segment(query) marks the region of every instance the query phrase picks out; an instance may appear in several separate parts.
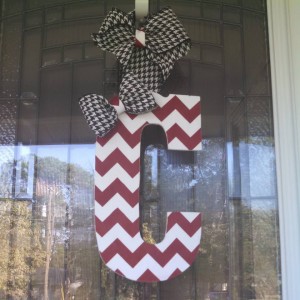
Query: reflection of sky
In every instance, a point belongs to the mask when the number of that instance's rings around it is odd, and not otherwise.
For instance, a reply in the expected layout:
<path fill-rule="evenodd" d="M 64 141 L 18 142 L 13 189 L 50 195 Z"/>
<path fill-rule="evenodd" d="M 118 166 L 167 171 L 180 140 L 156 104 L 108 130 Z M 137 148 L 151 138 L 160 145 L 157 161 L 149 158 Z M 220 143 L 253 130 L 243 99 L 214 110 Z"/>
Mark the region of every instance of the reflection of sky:
<path fill-rule="evenodd" d="M 276 193 L 275 153 L 273 145 L 269 145 L 249 144 L 240 144 L 238 153 L 240 162 L 241 179 L 241 187 L 245 185 L 249 186 L 250 193 L 251 197 L 274 197 Z M 53 145 L 15 146 L 0 146 L 0 172 L 5 172 L 1 167 L 9 163 L 12 163 L 14 159 L 18 161 L 20 160 L 35 163 L 32 159 L 33 155 L 40 157 L 54 157 L 62 162 L 75 164 L 81 167 L 88 172 L 93 173 L 95 166 L 95 144 L 80 144 L 68 145 Z M 233 191 L 236 180 L 233 168 L 234 161 L 233 148 L 232 143 L 227 143 L 227 150 L 228 175 L 229 191 L 230 195 Z M 151 156 L 151 171 L 153 185 L 157 185 L 158 175 L 157 165 L 158 163 L 158 152 L 156 148 L 149 152 Z M 11 173 L 6 170 L 7 174 L 1 174 L 7 177 L 11 177 Z M 17 166 L 17 172 L 21 168 Z M 199 164 L 198 168 L 203 167 Z M 35 171 L 32 167 L 32 173 Z"/>
<path fill-rule="evenodd" d="M 35 171 L 34 160 L 35 155 L 39 158 L 52 157 L 57 159 L 61 162 L 75 164 L 92 174 L 94 173 L 95 159 L 95 144 L 77 144 L 73 145 L 43 145 L 25 146 L 21 145 L 17 146 L 0 146 L 0 174 L 2 182 L 0 188 L 0 197 L 4 197 L 4 192 L 7 194 L 6 197 L 11 197 L 13 180 L 12 182 L 12 166 L 14 159 L 17 163 L 16 168 L 15 194 L 20 198 L 31 198 L 33 193 L 34 169 Z M 22 173 L 22 161 L 28 165 L 26 178 L 23 178 Z"/>
<path fill-rule="evenodd" d="M 29 156 L 31 154 L 35 154 L 39 157 L 53 157 L 65 162 L 77 163 L 81 166 L 86 169 L 90 169 L 91 163 L 92 161 L 92 166 L 94 166 L 95 144 L 77 144 L 73 145 L 36 145 L 26 146 L 22 145 L 18 146 L 0 146 L 0 164 L 11 162 L 14 158 L 14 154 L 16 157 L 16 159 L 23 157 Z"/>
<path fill-rule="evenodd" d="M 15 147 L 13 146 L 0 146 L 0 165 L 3 165 L 1 164 L 12 162 L 14 158 L 14 151 Z"/>
<path fill-rule="evenodd" d="M 152 158 L 151 173 L 152 179 L 152 183 L 156 188 L 158 184 L 158 173 L 157 175 L 158 169 L 158 150 L 155 148 L 154 147 L 151 154 Z"/>
<path fill-rule="evenodd" d="M 76 164 L 89 172 L 93 172 L 94 168 L 95 156 L 95 144 L 76 144 L 74 145 L 46 145 L 24 146 L 19 146 L 19 157 L 25 157 L 31 154 L 36 154 L 37 156 L 42 158 L 47 157 L 53 157 L 63 162 Z"/>
<path fill-rule="evenodd" d="M 242 142 L 238 147 L 234 148 L 232 143 L 227 143 L 228 174 L 229 194 L 236 197 L 245 196 L 243 191 L 247 191 L 249 186 L 250 197 L 276 197 L 276 182 L 275 159 L 274 145 L 266 145 L 251 143 L 246 143 Z M 241 173 L 238 175 L 234 173 L 234 152 L 235 150 L 239 157 L 239 164 L 237 167 Z M 233 185 L 240 184 L 240 188 L 238 189 Z M 234 191 L 238 191 L 242 195 L 235 194 Z M 234 178 L 238 176 L 241 178 Z"/>

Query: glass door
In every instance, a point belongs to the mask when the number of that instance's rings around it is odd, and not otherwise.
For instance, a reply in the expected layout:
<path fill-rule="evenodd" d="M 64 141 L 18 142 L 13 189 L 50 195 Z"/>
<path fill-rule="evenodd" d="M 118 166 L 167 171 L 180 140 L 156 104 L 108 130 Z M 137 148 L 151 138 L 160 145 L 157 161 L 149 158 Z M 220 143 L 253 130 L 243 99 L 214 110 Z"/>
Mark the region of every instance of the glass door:
<path fill-rule="evenodd" d="M 279 237 L 276 181 L 266 2 L 262 0 L 175 0 L 150 0 L 150 9 L 153 13 L 166 6 L 170 6 L 180 19 L 192 40 L 193 45 L 187 57 L 178 62 L 161 91 L 163 95 L 173 94 L 196 95 L 201 97 L 203 150 L 194 153 L 166 150 L 161 128 L 150 126 L 142 136 L 141 188 L 140 192 L 141 232 L 147 242 L 156 243 L 164 238 L 167 211 L 200 211 L 202 215 L 202 234 L 200 250 L 196 261 L 188 271 L 173 280 L 151 284 L 132 282 L 111 272 L 100 259 L 95 236 L 94 203 L 95 136 L 86 124 L 78 104 L 78 99 L 88 93 L 98 93 L 108 99 L 118 94 L 120 79 L 120 68 L 114 56 L 95 47 L 90 38 L 90 32 L 96 32 L 112 6 L 128 12 L 134 9 L 134 1 L 90 0 L 86 1 L 72 0 L 1 0 L 0 49 L 0 230 L 0 299 L 172 299 L 176 300 L 241 299 L 281 299 Z"/>

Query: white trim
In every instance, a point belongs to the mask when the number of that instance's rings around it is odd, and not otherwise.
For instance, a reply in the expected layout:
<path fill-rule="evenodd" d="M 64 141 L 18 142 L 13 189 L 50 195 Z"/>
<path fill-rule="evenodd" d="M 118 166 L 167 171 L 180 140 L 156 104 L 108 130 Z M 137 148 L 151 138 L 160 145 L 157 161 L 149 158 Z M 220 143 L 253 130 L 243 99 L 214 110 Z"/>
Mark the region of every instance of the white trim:
<path fill-rule="evenodd" d="M 136 22 L 138 22 L 142 19 L 148 15 L 149 7 L 149 0 L 135 0 L 135 10 Z"/>
<path fill-rule="evenodd" d="M 300 0 L 267 0 L 271 65 L 275 138 L 275 144 L 277 160 L 278 193 L 281 247 L 282 283 L 282 294 L 284 300 L 300 300 L 300 207 L 299 203 L 300 195 L 300 173 L 300 167 L 299 163 L 300 159 L 300 149 L 299 122 L 298 118 L 300 110 L 300 66 L 299 68 L 300 39 L 296 32 L 300 26 L 299 16 L 300 12 Z"/>

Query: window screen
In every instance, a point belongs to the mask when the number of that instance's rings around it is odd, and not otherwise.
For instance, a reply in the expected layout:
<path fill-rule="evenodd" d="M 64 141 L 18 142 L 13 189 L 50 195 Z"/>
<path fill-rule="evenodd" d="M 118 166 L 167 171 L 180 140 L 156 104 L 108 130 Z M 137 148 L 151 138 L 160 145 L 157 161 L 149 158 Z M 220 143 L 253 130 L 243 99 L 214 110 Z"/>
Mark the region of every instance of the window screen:
<path fill-rule="evenodd" d="M 193 46 L 187 57 L 178 62 L 161 91 L 162 95 L 175 94 L 197 95 L 201 97 L 202 115 L 203 150 L 192 154 L 166 150 L 162 129 L 152 126 L 145 131 L 142 138 L 142 170 L 140 196 L 141 230 L 144 239 L 150 243 L 162 241 L 165 231 L 166 211 L 200 211 L 203 215 L 203 231 L 200 250 L 196 261 L 190 269 L 175 279 L 166 282 L 149 284 L 129 281 L 110 271 L 99 258 L 95 234 L 94 205 L 94 184 L 95 136 L 86 123 L 78 105 L 78 99 L 88 93 L 97 93 L 108 98 L 118 95 L 120 67 L 113 55 L 103 52 L 92 43 L 89 33 L 97 31 L 105 16 L 113 6 L 128 12 L 134 9 L 134 1 L 81 0 L 1 0 L 0 45 L 0 299 L 172 299 L 176 300 L 191 299 L 281 299 L 278 215 L 275 164 L 266 4 L 264 0 L 212 0 L 184 1 L 150 0 L 150 9 L 153 13 L 165 6 L 171 6 L 182 22 L 192 40 Z"/>

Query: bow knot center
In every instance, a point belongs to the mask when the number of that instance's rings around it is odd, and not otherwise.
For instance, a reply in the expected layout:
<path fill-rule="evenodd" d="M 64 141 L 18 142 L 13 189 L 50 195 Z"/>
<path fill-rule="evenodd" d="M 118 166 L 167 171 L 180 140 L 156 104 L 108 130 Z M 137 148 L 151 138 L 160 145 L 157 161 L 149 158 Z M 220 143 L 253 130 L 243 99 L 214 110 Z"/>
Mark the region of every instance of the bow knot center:
<path fill-rule="evenodd" d="M 145 47 L 146 43 L 145 31 L 142 28 L 141 30 L 137 29 L 136 28 L 136 33 L 134 38 L 135 42 L 135 46 L 141 48 Z"/>

